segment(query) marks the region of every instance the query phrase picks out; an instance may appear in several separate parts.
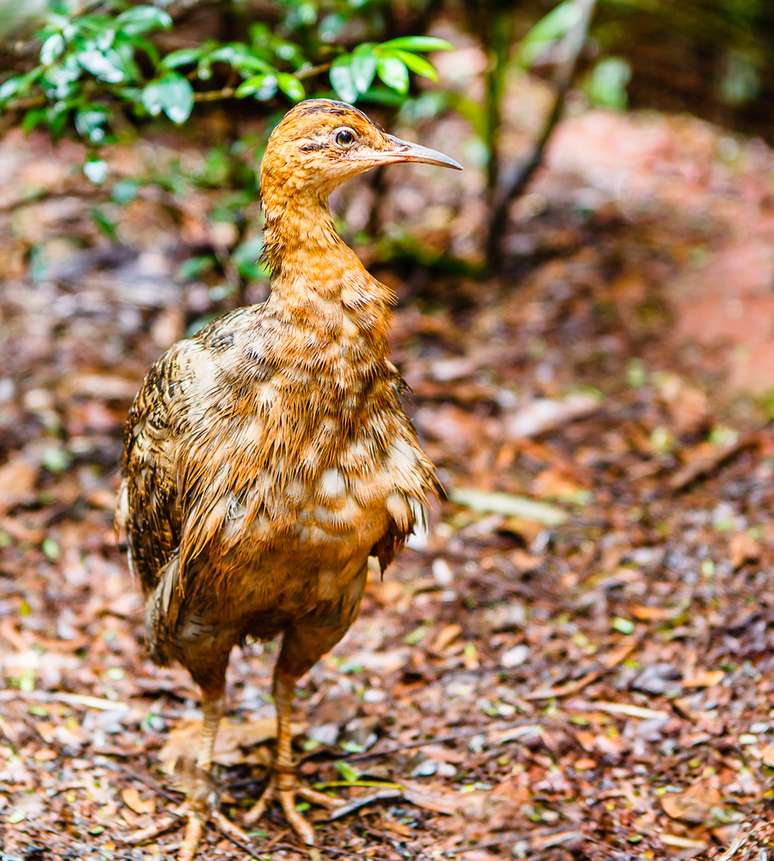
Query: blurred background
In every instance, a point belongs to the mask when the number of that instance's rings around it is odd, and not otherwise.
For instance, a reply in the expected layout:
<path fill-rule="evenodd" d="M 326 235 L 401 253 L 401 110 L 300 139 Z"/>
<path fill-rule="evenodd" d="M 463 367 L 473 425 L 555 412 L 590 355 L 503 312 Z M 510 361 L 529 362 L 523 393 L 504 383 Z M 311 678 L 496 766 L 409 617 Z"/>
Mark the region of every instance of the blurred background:
<path fill-rule="evenodd" d="M 465 164 L 464 174 L 407 166 L 367 175 L 338 192 L 333 202 L 341 232 L 377 277 L 397 290 L 392 353 L 413 391 L 408 408 L 449 492 L 427 536 L 417 536 L 383 581 L 374 576 L 358 624 L 305 681 L 298 723 L 307 774 L 355 799 L 365 784 L 400 783 L 401 795 L 320 828 L 322 858 L 757 858 L 773 852 L 771 776 L 774 768 L 774 601 L 772 585 L 774 476 L 774 6 L 767 0 L 574 0 L 537 2 L 370 0 L 159 0 L 155 3 L 0 0 L 0 758 L 1 859 L 168 857 L 180 836 L 137 850 L 121 842 L 179 797 L 160 769 L 190 743 L 197 694 L 184 671 L 151 667 L 141 647 L 142 606 L 111 531 L 123 419 L 146 369 L 171 343 L 239 304 L 263 301 L 267 294 L 257 171 L 269 131 L 295 100 L 320 95 L 354 102 L 392 132 L 442 150 Z M 218 755 L 224 802 L 236 820 L 258 791 L 265 761 L 272 645 L 248 647 L 231 661 L 232 716 Z M 265 858 L 305 858 L 272 814 L 254 838 Z M 206 858 L 251 857 L 214 831 Z"/>

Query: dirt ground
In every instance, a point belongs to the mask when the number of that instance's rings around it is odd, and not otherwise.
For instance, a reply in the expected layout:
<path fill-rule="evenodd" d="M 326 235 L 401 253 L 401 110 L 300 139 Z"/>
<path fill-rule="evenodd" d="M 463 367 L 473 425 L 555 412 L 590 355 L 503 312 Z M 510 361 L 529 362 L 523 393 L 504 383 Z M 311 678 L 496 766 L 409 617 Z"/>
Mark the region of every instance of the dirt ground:
<path fill-rule="evenodd" d="M 359 619 L 347 637 L 302 683 L 297 710 L 303 775 L 349 800 L 384 795 L 333 823 L 318 814 L 319 849 L 301 849 L 274 808 L 253 836 L 253 856 L 262 859 L 608 859 L 774 859 L 774 435 L 771 430 L 774 348 L 774 155 L 758 142 L 743 142 L 691 119 L 590 113 L 563 123 L 538 180 L 513 209 L 504 276 L 489 280 L 384 260 L 384 243 L 361 245 L 360 253 L 401 295 L 394 325 L 394 357 L 414 391 L 409 409 L 449 491 L 428 536 L 418 536 L 381 581 L 374 573 Z M 143 194 L 122 209 L 114 240 L 98 232 L 90 215 L 95 201 L 65 190 L 78 181 L 78 151 L 11 135 L 0 146 L 0 312 L 3 329 L 0 379 L 0 859 L 147 859 L 172 857 L 179 831 L 138 848 L 123 841 L 182 798 L 164 769 L 191 746 L 197 694 L 184 670 L 155 668 L 142 652 L 142 604 L 112 533 L 112 517 L 123 418 L 145 369 L 173 340 L 234 301 L 211 272 L 182 279 L 179 266 L 203 247 L 229 247 L 229 228 L 207 218 L 212 191 L 174 198 Z M 260 791 L 270 748 L 272 645 L 235 652 L 230 671 L 230 717 L 216 755 L 223 810 L 236 821 Z M 401 225 L 427 247 L 464 254 L 477 246 L 481 208 L 475 169 L 457 178 L 406 169 L 389 175 L 381 232 L 395 238 Z M 204 157 L 194 142 L 157 141 L 115 154 L 113 171 L 131 171 L 139 161 L 177 157 L 194 165 Z M 367 185 L 345 194 L 339 206 L 352 230 L 369 210 Z M 250 854 L 213 829 L 202 859 L 248 858 Z M 432 145 L 453 139 L 442 126 L 423 141 Z M 25 194 L 47 188 L 47 199 L 19 206 Z M 254 301 L 266 294 L 260 282 L 245 294 Z"/>

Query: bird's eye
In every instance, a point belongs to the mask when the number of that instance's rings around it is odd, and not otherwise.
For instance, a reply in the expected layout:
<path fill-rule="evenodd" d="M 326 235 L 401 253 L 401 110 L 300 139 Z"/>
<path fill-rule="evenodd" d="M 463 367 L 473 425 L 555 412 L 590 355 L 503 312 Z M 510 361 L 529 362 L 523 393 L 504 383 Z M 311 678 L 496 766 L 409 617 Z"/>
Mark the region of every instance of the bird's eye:
<path fill-rule="evenodd" d="M 344 148 L 350 148 L 355 143 L 356 137 L 354 131 L 349 128 L 345 127 L 336 131 L 334 137 L 336 144 Z"/>

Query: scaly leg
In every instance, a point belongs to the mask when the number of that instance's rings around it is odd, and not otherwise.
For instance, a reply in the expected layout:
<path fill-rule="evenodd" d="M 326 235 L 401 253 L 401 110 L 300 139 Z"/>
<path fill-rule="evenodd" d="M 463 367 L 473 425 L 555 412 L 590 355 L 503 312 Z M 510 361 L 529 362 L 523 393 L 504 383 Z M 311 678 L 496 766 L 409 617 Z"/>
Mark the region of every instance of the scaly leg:
<path fill-rule="evenodd" d="M 273 689 L 277 719 L 277 745 L 273 770 L 264 793 L 247 815 L 246 822 L 252 826 L 260 819 L 272 798 L 277 797 L 288 822 L 302 841 L 308 845 L 314 845 L 314 828 L 295 808 L 296 797 L 329 808 L 339 807 L 342 802 L 303 785 L 298 781 L 292 749 L 291 718 L 295 683 L 319 658 L 333 647 L 347 631 L 357 612 L 366 576 L 365 565 L 358 577 L 354 578 L 341 596 L 336 617 L 324 619 L 334 624 L 319 624 L 310 619 L 285 631 L 281 652 L 274 670 Z"/>
<path fill-rule="evenodd" d="M 225 673 L 228 655 L 205 675 L 191 672 L 201 689 L 201 706 L 203 719 L 195 762 L 183 763 L 182 783 L 186 794 L 185 802 L 172 814 L 164 816 L 151 827 L 136 832 L 128 837 L 126 842 L 136 844 L 149 842 L 163 833 L 181 827 L 185 822 L 185 829 L 178 855 L 178 861 L 193 861 L 209 819 L 220 831 L 241 845 L 249 847 L 250 843 L 249 837 L 239 828 L 228 820 L 217 808 L 217 792 L 210 775 L 217 732 L 225 707 Z"/>
<path fill-rule="evenodd" d="M 214 749 L 218 728 L 224 712 L 225 703 L 223 689 L 213 691 L 202 689 L 202 705 L 203 721 L 195 767 L 195 771 L 190 783 L 186 788 L 188 813 L 186 827 L 179 853 L 178 861 L 192 861 L 202 837 L 208 816 L 215 808 L 217 796 L 210 778 Z"/>
<path fill-rule="evenodd" d="M 296 678 L 292 675 L 275 670 L 273 690 L 277 715 L 277 747 L 272 773 L 267 786 L 260 798 L 246 816 L 245 821 L 249 826 L 255 825 L 263 815 L 270 801 L 276 796 L 288 822 L 299 837 L 304 843 L 311 846 L 315 841 L 314 828 L 296 808 L 296 796 L 311 803 L 330 808 L 339 807 L 339 801 L 300 783 L 296 775 L 296 768 L 292 752 L 292 736 L 291 727 L 292 707 Z"/>

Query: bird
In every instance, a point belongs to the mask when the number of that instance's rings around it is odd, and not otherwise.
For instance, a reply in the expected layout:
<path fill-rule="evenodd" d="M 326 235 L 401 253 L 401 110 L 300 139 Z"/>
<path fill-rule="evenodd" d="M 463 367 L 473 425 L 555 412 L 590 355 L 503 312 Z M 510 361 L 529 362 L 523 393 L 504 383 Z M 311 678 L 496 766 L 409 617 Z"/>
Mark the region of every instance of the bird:
<path fill-rule="evenodd" d="M 272 275 L 266 302 L 236 309 L 170 347 L 148 372 L 126 418 L 116 523 L 126 542 L 130 569 L 141 584 L 145 605 L 145 639 L 151 659 L 161 665 L 182 664 L 200 690 L 203 720 L 195 761 L 185 787 L 187 799 L 175 821 L 187 821 L 179 861 L 194 858 L 208 819 L 215 816 L 210 775 L 217 729 L 224 713 L 227 666 L 231 649 L 248 641 L 283 637 L 271 683 L 277 722 L 276 751 L 267 788 L 245 819 L 252 826 L 276 798 L 290 826 L 305 844 L 314 844 L 314 828 L 296 808 L 296 799 L 331 807 L 340 801 L 300 784 L 292 751 L 291 718 L 296 682 L 344 636 L 356 617 L 366 581 L 368 557 L 377 557 L 382 573 L 415 528 L 426 521 L 428 505 L 442 488 L 401 401 L 407 387 L 388 354 L 388 335 L 395 293 L 372 276 L 337 233 L 328 201 L 330 193 L 348 179 L 383 165 L 422 163 L 462 170 L 461 164 L 436 150 L 392 136 L 352 105 L 327 99 L 309 99 L 296 104 L 272 130 L 261 165 L 260 186 L 264 220 L 264 259 Z"/>

